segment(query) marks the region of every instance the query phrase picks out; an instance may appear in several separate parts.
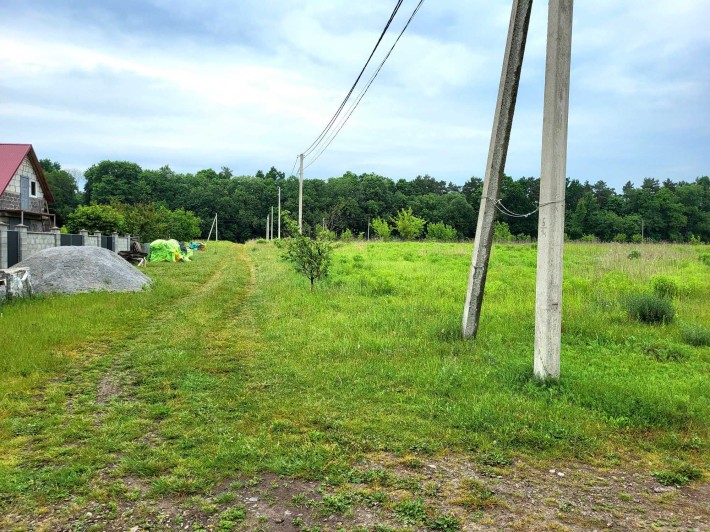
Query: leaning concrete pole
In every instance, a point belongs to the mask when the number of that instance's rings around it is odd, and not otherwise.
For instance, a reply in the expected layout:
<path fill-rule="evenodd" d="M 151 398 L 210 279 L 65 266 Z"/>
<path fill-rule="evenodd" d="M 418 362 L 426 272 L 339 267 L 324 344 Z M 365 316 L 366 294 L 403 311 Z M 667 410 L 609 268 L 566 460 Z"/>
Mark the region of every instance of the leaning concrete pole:
<path fill-rule="evenodd" d="M 534 356 L 534 373 L 538 379 L 559 378 L 560 370 L 562 288 L 567 141 L 573 8 L 573 0 L 549 0 L 546 71 L 544 100 L 542 155 L 540 191 L 536 288 L 536 310 Z"/>
<path fill-rule="evenodd" d="M 279 185 L 278 190 L 278 227 L 277 232 L 279 241 L 281 238 L 281 188 Z"/>
<path fill-rule="evenodd" d="M 512 125 L 532 5 L 532 0 L 514 0 L 513 4 L 494 120 L 477 226 L 462 322 L 462 330 L 464 338 L 474 337 L 477 333 L 489 260 L 493 238 L 495 207 L 499 194 L 501 178 L 504 170 Z"/>
<path fill-rule="evenodd" d="M 298 208 L 299 210 L 298 215 L 298 219 L 299 233 L 302 233 L 302 221 L 303 199 L 303 163 L 304 155 L 300 154 L 299 158 L 300 162 L 299 171 L 299 191 Z"/>

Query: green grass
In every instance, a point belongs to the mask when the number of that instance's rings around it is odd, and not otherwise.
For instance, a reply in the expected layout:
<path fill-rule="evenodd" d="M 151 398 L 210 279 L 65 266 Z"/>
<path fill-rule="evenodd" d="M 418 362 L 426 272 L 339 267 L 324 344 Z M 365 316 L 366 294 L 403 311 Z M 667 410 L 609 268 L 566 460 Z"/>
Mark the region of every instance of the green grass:
<path fill-rule="evenodd" d="M 661 469 L 664 463 L 702 464 L 708 460 L 709 379 L 710 348 L 685 341 L 688 329 L 706 331 L 710 324 L 710 277 L 693 246 L 643 246 L 640 258 L 628 260 L 629 248 L 623 245 L 566 245 L 563 314 L 562 380 L 541 385 L 532 378 L 536 250 L 530 245 L 498 245 L 493 252 L 477 341 L 460 340 L 460 322 L 471 251 L 471 244 L 354 242 L 336 248 L 331 277 L 310 294 L 307 280 L 294 273 L 273 245 L 212 245 L 188 264 L 150 264 L 146 272 L 157 280 L 152 290 L 136 294 L 92 294 L 34 299 L 4 306 L 0 322 L 4 335 L 0 368 L 0 514 L 11 510 L 29 513 L 67 501 L 110 501 L 206 494 L 219 482 L 245 478 L 267 471 L 322 480 L 331 484 L 347 481 L 389 486 L 393 477 L 354 469 L 357 459 L 370 452 L 404 455 L 409 468 L 421 467 L 421 458 L 445 450 L 475 454 L 486 467 L 505 467 L 515 455 L 545 462 L 566 455 L 599 462 L 611 454 L 643 458 Z M 648 326 L 629 317 L 624 304 L 629 296 L 650 291 L 658 275 L 677 285 L 675 323 Z M 322 502 L 331 512 L 347 512 L 352 498 L 329 494 Z M 436 523 L 441 530 L 457 528 L 455 517 L 440 517 Z M 221 518 L 224 527 L 237 526 L 241 513 Z"/>

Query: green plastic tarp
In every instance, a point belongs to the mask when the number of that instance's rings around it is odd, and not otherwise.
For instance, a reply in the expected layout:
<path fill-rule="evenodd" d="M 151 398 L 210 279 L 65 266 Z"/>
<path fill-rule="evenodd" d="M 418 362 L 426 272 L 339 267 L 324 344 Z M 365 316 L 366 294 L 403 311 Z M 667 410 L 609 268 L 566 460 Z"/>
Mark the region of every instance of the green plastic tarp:
<path fill-rule="evenodd" d="M 169 262 L 184 261 L 189 261 L 193 251 L 189 249 L 187 253 L 182 252 L 179 242 L 173 239 L 167 240 L 158 239 L 150 243 L 149 250 L 148 261 L 154 262 L 161 261 Z"/>

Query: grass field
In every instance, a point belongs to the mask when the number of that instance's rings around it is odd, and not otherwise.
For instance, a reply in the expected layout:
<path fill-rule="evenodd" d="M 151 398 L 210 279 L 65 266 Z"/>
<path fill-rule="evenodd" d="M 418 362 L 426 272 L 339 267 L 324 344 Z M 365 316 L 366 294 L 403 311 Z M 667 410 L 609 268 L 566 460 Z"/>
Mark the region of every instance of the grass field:
<path fill-rule="evenodd" d="M 378 509 L 383 523 L 359 521 L 358 530 L 416 529 L 455 530 L 505 510 L 505 504 L 489 505 L 480 485 L 456 485 L 457 497 L 432 489 L 420 470 L 426 462 L 469 459 L 503 478 L 514 474 L 511 463 L 542 470 L 567 462 L 602 469 L 631 468 L 640 476 L 680 483 L 706 475 L 710 456 L 710 346 L 702 345 L 710 327 L 710 267 L 700 260 L 703 247 L 567 244 L 565 252 L 562 377 L 558 384 L 539 384 L 532 377 L 536 249 L 529 245 L 497 245 L 492 256 L 478 339 L 473 343 L 460 340 L 460 322 L 471 249 L 470 244 L 357 242 L 336 247 L 331 277 L 310 294 L 307 280 L 295 275 L 272 244 L 215 245 L 188 264 L 150 264 L 146 272 L 157 281 L 153 289 L 137 294 L 90 294 L 19 301 L 1 308 L 2 352 L 0 359 L 0 516 L 2 527 L 54 526 L 65 522 L 91 530 L 134 524 L 170 529 L 181 524 L 222 528 L 271 529 L 261 514 L 255 518 L 234 502 L 244 488 L 267 491 L 264 482 L 308 482 L 316 495 L 289 492 L 290 502 L 307 513 L 286 523 L 294 529 L 308 530 L 322 514 L 352 516 L 357 506 Z M 631 295 L 650 291 L 662 276 L 675 288 L 676 319 L 670 324 L 648 325 L 629 318 L 624 301 Z M 160 521 L 152 507 L 167 499 L 179 509 Z M 412 472 L 410 485 L 381 463 L 394 463 Z M 449 507 L 434 501 L 456 498 L 470 502 Z"/>

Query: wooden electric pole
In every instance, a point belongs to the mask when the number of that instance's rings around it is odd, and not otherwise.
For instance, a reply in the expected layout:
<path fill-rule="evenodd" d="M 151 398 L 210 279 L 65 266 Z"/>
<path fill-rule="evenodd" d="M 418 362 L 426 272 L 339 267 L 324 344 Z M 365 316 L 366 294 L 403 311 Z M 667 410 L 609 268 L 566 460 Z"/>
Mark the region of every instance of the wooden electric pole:
<path fill-rule="evenodd" d="M 299 159 L 300 163 L 299 168 L 299 193 L 298 208 L 299 210 L 298 215 L 298 219 L 299 233 L 302 233 L 302 221 L 303 199 L 303 165 L 304 155 L 300 153 Z"/>
<path fill-rule="evenodd" d="M 546 71 L 545 81 L 538 235 L 538 247 L 536 288 L 534 366 L 534 374 L 538 379 L 559 378 L 560 367 L 563 261 L 567 142 L 570 76 L 573 0 L 549 0 Z"/>
<path fill-rule="evenodd" d="M 462 323 L 463 338 L 475 337 L 478 327 L 488 266 L 493 239 L 495 212 L 507 154 L 523 60 L 532 4 L 532 0 L 514 0 L 512 10 L 495 114 L 476 231 L 474 248 L 470 270 Z"/>
<path fill-rule="evenodd" d="M 277 232 L 278 238 L 280 241 L 281 237 L 281 188 L 279 185 L 278 190 L 278 217 Z"/>

